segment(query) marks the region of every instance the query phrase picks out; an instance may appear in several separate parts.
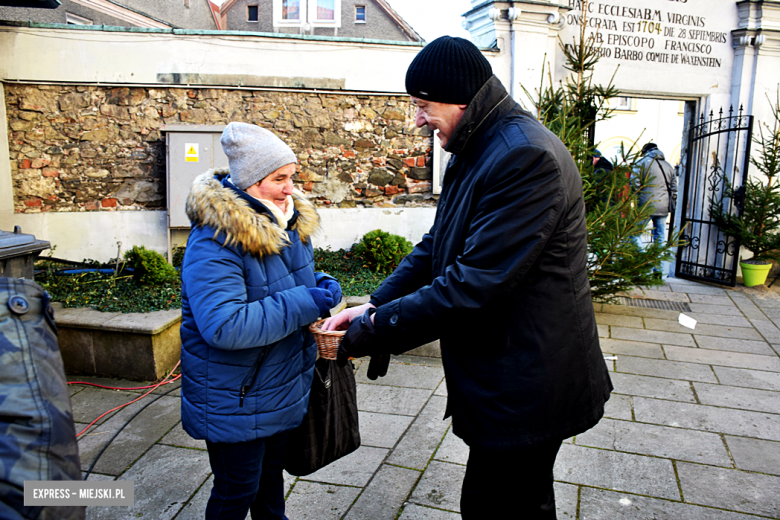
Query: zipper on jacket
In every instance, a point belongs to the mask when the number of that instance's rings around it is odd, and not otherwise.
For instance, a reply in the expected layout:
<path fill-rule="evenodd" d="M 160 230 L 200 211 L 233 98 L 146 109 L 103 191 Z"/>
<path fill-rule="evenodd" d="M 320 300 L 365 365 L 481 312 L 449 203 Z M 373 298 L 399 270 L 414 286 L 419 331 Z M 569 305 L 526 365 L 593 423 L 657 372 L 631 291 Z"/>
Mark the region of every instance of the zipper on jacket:
<path fill-rule="evenodd" d="M 249 389 L 254 385 L 262 364 L 268 352 L 268 348 L 265 348 L 254 366 L 252 371 L 248 374 L 242 383 L 239 396 L 239 407 L 243 407 L 244 398 Z"/>

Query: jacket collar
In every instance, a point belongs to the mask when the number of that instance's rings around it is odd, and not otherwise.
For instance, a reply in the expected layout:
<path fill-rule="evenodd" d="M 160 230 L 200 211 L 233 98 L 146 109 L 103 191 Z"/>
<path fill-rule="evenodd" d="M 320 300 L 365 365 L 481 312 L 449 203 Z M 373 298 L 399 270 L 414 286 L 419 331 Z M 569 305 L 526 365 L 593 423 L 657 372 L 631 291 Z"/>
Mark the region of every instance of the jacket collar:
<path fill-rule="evenodd" d="M 458 156 L 468 154 L 478 140 L 475 136 L 481 135 L 499 119 L 505 115 L 517 105 L 494 74 L 480 89 L 467 107 L 451 138 L 444 149 Z"/>
<path fill-rule="evenodd" d="M 276 219 L 263 204 L 231 184 L 227 186 L 224 181 L 229 172 L 226 168 L 211 170 L 197 177 L 194 181 L 186 202 L 186 213 L 193 227 L 207 226 L 215 230 L 215 237 L 220 233 L 225 233 L 225 245 L 238 244 L 246 251 L 257 256 L 279 254 L 282 248 L 289 244 L 290 239 L 286 231 L 278 225 Z M 295 210 L 293 216 L 288 222 L 288 229 L 297 231 L 302 242 L 306 243 L 320 227 L 320 219 L 313 205 L 299 192 L 294 192 L 293 199 Z"/>

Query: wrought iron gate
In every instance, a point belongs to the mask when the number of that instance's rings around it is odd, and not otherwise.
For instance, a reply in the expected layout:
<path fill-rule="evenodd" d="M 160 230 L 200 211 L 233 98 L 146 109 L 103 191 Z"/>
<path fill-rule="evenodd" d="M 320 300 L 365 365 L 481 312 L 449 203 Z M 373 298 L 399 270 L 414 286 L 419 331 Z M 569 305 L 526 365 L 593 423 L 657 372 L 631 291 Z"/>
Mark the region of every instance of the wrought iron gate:
<path fill-rule="evenodd" d="M 731 214 L 742 216 L 745 181 L 747 177 L 752 134 L 753 116 L 743 114 L 742 108 L 734 115 L 732 106 L 725 117 L 722 108 L 716 119 L 711 111 L 709 120 L 703 115 L 689 133 L 683 199 L 677 211 L 682 211 L 681 224 L 683 246 L 679 247 L 676 260 L 676 277 L 735 286 L 740 244 L 736 238 L 724 234 L 710 217 L 710 204 L 717 203 Z M 735 190 L 736 196 L 729 198 L 724 196 L 724 188 L 727 182 Z"/>

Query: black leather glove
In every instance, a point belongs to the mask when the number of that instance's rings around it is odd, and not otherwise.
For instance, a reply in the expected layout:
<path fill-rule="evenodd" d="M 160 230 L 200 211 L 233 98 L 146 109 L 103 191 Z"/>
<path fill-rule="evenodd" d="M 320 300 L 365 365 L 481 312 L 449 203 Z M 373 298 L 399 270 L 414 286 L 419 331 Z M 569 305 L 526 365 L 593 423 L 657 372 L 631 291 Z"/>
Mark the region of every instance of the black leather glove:
<path fill-rule="evenodd" d="M 370 317 L 377 311 L 372 307 L 362 315 L 352 321 L 339 347 L 337 355 L 337 364 L 343 367 L 350 357 L 356 357 L 372 356 L 367 371 L 367 376 L 371 381 L 386 375 L 389 367 L 390 353 L 380 350 L 380 344 L 376 337 L 376 332 Z"/>
<path fill-rule="evenodd" d="M 374 354 L 378 344 L 375 338 L 375 329 L 370 316 L 375 312 L 375 308 L 370 308 L 362 315 L 352 320 L 348 329 L 342 341 L 339 346 L 337 356 L 337 364 L 342 367 L 345 366 L 349 357 L 357 358 Z"/>
<path fill-rule="evenodd" d="M 387 373 L 389 366 L 391 355 L 387 352 L 383 352 L 372 355 L 367 372 L 367 377 L 371 380 L 375 380 L 379 377 L 384 377 Z"/>

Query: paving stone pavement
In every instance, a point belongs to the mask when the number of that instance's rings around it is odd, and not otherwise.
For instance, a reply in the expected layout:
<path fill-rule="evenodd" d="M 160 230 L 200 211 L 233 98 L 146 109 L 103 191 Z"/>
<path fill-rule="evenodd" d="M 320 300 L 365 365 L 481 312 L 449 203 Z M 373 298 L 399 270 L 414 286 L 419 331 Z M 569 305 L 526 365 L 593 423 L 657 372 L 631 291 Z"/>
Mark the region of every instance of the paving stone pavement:
<path fill-rule="evenodd" d="M 602 348 L 616 388 L 597 427 L 565 441 L 555 465 L 555 488 L 559 519 L 614 519 L 717 520 L 780 519 L 780 330 L 780 293 L 773 289 L 725 288 L 670 278 L 662 288 L 633 290 L 633 297 L 689 303 L 698 325 L 692 330 L 678 324 L 679 312 L 633 306 L 596 305 Z M 459 519 L 460 486 L 468 457 L 468 447 L 450 432 L 450 420 L 443 420 L 447 392 L 440 358 L 408 356 L 395 357 L 386 377 L 372 382 L 365 377 L 366 364 L 358 364 L 357 374 L 362 443 L 360 450 L 303 479 L 286 475 L 287 516 L 292 520 L 444 520 Z M 180 398 L 176 383 L 103 418 L 78 439 L 85 472 L 104 448 L 89 479 L 93 480 L 134 480 L 135 507 L 88 507 L 88 519 L 202 519 L 212 482 L 205 442 L 192 439 L 182 430 L 179 415 Z M 142 390 L 113 390 L 73 384 L 71 394 L 78 432 L 103 412 L 138 397 Z M 88 378 L 90 382 L 116 387 L 139 386 L 134 382 Z"/>

